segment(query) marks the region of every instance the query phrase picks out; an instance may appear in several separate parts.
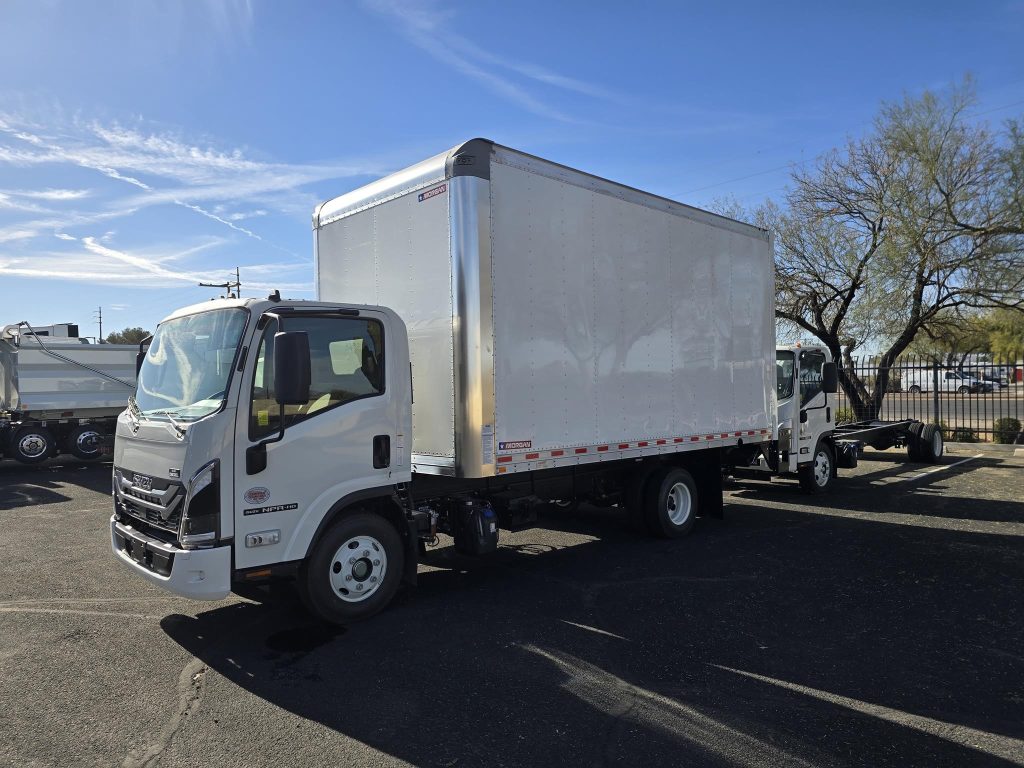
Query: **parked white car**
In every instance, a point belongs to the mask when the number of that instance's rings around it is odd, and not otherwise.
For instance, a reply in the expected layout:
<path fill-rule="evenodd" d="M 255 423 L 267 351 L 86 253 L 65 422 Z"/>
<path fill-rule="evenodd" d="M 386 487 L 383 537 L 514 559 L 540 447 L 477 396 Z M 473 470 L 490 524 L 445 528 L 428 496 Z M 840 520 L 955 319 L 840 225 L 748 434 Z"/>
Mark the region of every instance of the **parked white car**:
<path fill-rule="evenodd" d="M 940 392 L 952 392 L 963 394 L 982 392 L 988 389 L 985 383 L 961 371 L 940 369 L 938 373 L 939 383 L 938 388 Z M 934 371 L 930 369 L 902 371 L 901 376 L 901 385 L 903 390 L 910 393 L 930 392 L 934 390 Z"/>

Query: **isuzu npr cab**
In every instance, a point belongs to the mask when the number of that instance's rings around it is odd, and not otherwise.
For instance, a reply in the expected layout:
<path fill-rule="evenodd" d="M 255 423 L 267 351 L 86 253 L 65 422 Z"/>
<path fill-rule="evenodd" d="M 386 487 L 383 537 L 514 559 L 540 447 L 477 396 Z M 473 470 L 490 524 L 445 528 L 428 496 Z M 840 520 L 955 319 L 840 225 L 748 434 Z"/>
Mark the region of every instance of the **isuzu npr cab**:
<path fill-rule="evenodd" d="M 777 446 L 773 255 L 769 235 L 761 230 L 485 141 L 477 139 L 319 206 L 314 214 L 317 301 L 219 299 L 179 310 L 163 320 L 140 360 L 137 395 L 118 422 L 114 456 L 112 546 L 117 559 L 152 583 L 190 598 L 223 598 L 237 585 L 292 577 L 311 612 L 336 624 L 362 618 L 384 608 L 402 582 L 414 582 L 419 551 L 440 532 L 451 535 L 458 551 L 481 555 L 496 550 L 500 523 L 527 523 L 549 501 L 581 500 L 626 506 L 634 523 L 659 537 L 679 537 L 691 531 L 696 516 L 721 514 L 723 470 L 734 466 L 797 471 L 817 455 L 805 449 L 795 411 L 787 417 L 792 445 L 784 454 Z M 835 371 L 825 364 L 823 389 L 835 391 Z"/>

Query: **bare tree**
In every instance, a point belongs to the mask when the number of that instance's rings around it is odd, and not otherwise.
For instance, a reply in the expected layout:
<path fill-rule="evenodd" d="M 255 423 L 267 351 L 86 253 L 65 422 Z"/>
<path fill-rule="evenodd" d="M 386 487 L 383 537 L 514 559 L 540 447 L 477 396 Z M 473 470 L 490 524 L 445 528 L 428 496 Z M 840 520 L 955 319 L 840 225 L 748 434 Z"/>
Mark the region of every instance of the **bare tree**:
<path fill-rule="evenodd" d="M 1024 306 L 1024 146 L 1018 122 L 999 135 L 969 120 L 966 111 L 975 102 L 970 80 L 942 95 L 930 94 L 883 106 L 871 134 L 823 156 L 812 170 L 795 173 L 785 209 L 768 204 L 759 214 L 760 223 L 773 229 L 776 239 L 777 317 L 821 340 L 840 364 L 840 380 L 859 418 L 876 418 L 888 385 L 890 367 L 921 332 L 939 334 L 943 325 L 971 310 Z M 854 353 L 868 342 L 882 345 L 872 385 L 859 376 L 853 364 Z"/>

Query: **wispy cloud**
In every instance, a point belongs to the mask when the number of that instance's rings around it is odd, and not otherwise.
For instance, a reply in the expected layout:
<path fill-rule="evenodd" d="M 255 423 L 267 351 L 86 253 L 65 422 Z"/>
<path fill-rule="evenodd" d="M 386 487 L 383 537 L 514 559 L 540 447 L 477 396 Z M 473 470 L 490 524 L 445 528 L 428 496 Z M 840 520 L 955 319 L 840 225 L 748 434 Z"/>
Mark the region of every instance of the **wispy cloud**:
<path fill-rule="evenodd" d="M 24 182 L 0 189 L 0 274 L 27 277 L 152 288 L 223 280 L 227 267 L 214 268 L 220 254 L 238 254 L 232 244 L 241 237 L 254 241 L 248 257 L 221 256 L 241 265 L 246 288 L 310 292 L 311 258 L 277 244 L 267 224 L 277 215 L 303 226 L 315 200 L 310 186 L 323 181 L 379 176 L 393 169 L 375 160 L 361 160 L 298 164 L 268 161 L 240 148 L 225 149 L 210 141 L 198 142 L 138 120 L 129 125 L 53 114 L 27 116 L 0 111 L 0 169 L 31 171 L 31 177 L 81 180 L 92 173 L 95 184 L 40 184 L 38 188 L 27 188 Z M 133 218 L 159 206 L 174 206 L 197 216 L 195 229 L 171 234 L 143 225 L 151 238 L 165 243 L 159 248 L 146 241 L 141 249 L 105 230 L 116 220 L 118 229 L 132 230 Z M 287 254 L 288 259 L 251 263 L 269 250 Z M 201 234 L 212 228 L 223 231 L 223 238 Z M 239 2 L 232 12 L 246 11 Z"/>
<path fill-rule="evenodd" d="M 93 215 L 127 215 L 144 208 L 166 204 L 177 205 L 253 239 L 265 239 L 259 233 L 235 223 L 258 214 L 229 210 L 229 205 L 251 206 L 253 200 L 262 205 L 284 202 L 307 185 L 324 180 L 380 175 L 390 169 L 372 161 L 332 162 L 304 165 L 276 163 L 252 159 L 239 149 L 225 151 L 192 143 L 174 134 L 142 130 L 117 123 L 73 121 L 45 134 L 17 116 L 0 113 L 0 134 L 9 140 L 0 144 L 0 163 L 21 168 L 64 165 L 86 169 L 134 189 L 131 195 L 117 195 Z M 0 206 L 44 213 L 47 209 L 32 205 L 24 200 L 57 201 L 81 200 L 92 195 L 92 190 L 0 190 Z M 44 221 L 23 222 L 16 230 L 40 233 L 50 222 Z M 205 207 L 205 202 L 217 202 L 222 212 Z M 87 214 L 83 223 L 93 221 Z"/>
<path fill-rule="evenodd" d="M 176 286 L 193 286 L 200 282 L 219 282 L 224 279 L 225 269 L 199 269 L 172 266 L 182 262 L 189 262 L 224 244 L 223 238 L 207 237 L 186 248 L 156 245 L 136 252 L 105 245 L 103 237 L 87 236 L 79 239 L 68 236 L 67 240 L 78 245 L 69 250 L 40 250 L 28 257 L 0 254 L 0 273 L 20 277 L 69 280 L 106 285 L 125 285 L 134 288 L 166 288 Z M 312 287 L 307 266 L 292 262 L 247 264 L 245 286 L 253 290 L 270 290 L 276 288 L 293 292 L 310 292 Z"/>
<path fill-rule="evenodd" d="M 599 99 L 618 100 L 618 96 L 604 87 L 562 74 L 532 63 L 513 60 L 482 49 L 452 28 L 453 13 L 432 2 L 403 2 L 399 0 L 364 0 L 365 7 L 395 21 L 402 33 L 414 44 L 441 62 L 478 81 L 497 95 L 541 117 L 567 123 L 580 122 L 577 118 L 552 104 L 550 100 L 534 92 L 531 87 L 539 86 Z"/>
<path fill-rule="evenodd" d="M 69 189 L 14 190 L 6 189 L 8 190 L 0 190 L 0 195 L 38 200 L 53 201 L 65 201 L 78 200 L 87 197 L 92 194 L 90 190 L 86 189 L 73 190 Z"/>

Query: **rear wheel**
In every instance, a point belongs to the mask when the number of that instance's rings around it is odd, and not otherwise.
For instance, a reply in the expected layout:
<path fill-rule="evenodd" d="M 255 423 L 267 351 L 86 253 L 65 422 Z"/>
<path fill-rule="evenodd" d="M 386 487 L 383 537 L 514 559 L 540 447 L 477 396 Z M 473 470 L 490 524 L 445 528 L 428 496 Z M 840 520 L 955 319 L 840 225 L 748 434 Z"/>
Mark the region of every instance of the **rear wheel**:
<path fill-rule="evenodd" d="M 401 538 L 392 524 L 379 515 L 360 512 L 343 518 L 332 526 L 315 547 L 300 576 L 298 584 L 303 601 L 314 615 L 332 624 L 344 624 L 364 619 L 382 610 L 392 599 L 401 581 L 404 564 L 404 552 Z"/>
<path fill-rule="evenodd" d="M 18 430 L 11 439 L 9 451 L 11 456 L 23 464 L 35 464 L 44 461 L 54 452 L 55 444 L 54 436 L 47 428 L 27 426 Z"/>
<path fill-rule="evenodd" d="M 937 463 L 944 453 L 944 442 L 942 433 L 938 426 L 932 423 L 932 424 L 923 425 L 918 442 L 918 458 L 928 463 Z"/>
<path fill-rule="evenodd" d="M 79 426 L 72 430 L 68 435 L 65 441 L 66 450 L 79 459 L 88 461 L 100 458 L 100 448 L 99 443 L 101 436 L 100 432 L 93 426 Z"/>
<path fill-rule="evenodd" d="M 695 482 L 689 472 L 681 468 L 669 467 L 652 476 L 648 481 L 645 491 L 644 516 L 647 527 L 652 534 L 664 538 L 677 538 L 687 535 L 693 528 L 697 512 L 698 495 Z"/>
<path fill-rule="evenodd" d="M 824 492 L 831 483 L 834 471 L 834 457 L 831 449 L 826 443 L 819 443 L 816 448 L 813 460 L 797 469 L 800 485 L 806 492 L 815 494 Z"/>
<path fill-rule="evenodd" d="M 919 422 L 910 425 L 907 432 L 906 446 L 908 457 L 911 461 L 919 461 L 922 459 L 920 451 L 920 437 L 924 424 Z"/>

